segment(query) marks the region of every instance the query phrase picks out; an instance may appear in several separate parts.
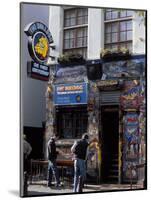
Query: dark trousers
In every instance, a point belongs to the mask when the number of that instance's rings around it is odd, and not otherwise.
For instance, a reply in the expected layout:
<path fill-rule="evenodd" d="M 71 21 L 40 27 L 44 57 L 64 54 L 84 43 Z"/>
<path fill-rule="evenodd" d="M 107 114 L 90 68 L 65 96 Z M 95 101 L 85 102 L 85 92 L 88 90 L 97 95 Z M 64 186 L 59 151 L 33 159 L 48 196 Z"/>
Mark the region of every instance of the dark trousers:
<path fill-rule="evenodd" d="M 24 155 L 23 171 L 24 183 L 24 196 L 27 196 L 28 194 L 28 183 L 30 168 L 30 160 L 28 160 L 28 158 Z"/>

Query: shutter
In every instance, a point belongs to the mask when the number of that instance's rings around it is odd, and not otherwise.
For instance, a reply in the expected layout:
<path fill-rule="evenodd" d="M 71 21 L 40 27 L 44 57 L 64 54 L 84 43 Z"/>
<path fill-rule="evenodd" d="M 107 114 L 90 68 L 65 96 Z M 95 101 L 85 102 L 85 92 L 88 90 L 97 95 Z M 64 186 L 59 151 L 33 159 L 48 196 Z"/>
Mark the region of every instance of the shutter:
<path fill-rule="evenodd" d="M 102 91 L 104 92 L 100 92 L 100 104 L 103 105 L 109 105 L 107 104 L 114 105 L 112 104 L 116 105 L 119 104 L 120 98 L 120 91 Z"/>

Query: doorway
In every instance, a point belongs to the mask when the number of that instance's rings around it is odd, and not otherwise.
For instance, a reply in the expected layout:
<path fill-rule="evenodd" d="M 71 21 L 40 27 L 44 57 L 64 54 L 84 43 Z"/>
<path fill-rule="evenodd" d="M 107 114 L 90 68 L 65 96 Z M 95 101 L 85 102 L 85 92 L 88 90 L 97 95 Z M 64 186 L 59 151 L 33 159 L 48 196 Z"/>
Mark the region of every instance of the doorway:
<path fill-rule="evenodd" d="M 26 136 L 27 140 L 30 144 L 32 148 L 31 155 L 30 153 L 29 158 L 36 159 L 44 159 L 43 145 L 44 137 L 44 132 L 45 130 L 42 126 L 41 128 L 37 127 L 25 127 L 24 125 L 24 133 Z"/>
<path fill-rule="evenodd" d="M 119 135 L 119 107 L 117 106 L 102 106 L 101 109 L 101 127 L 102 131 L 101 132 L 102 148 L 102 161 L 101 172 L 102 182 L 105 183 L 117 183 L 118 181 L 118 155 Z"/>

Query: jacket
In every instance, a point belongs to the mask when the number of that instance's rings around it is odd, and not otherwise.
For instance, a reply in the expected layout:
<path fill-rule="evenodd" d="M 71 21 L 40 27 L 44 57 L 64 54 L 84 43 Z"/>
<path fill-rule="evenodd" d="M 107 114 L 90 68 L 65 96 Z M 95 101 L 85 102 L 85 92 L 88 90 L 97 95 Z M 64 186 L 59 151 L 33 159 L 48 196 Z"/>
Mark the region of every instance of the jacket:
<path fill-rule="evenodd" d="M 50 139 L 48 143 L 48 159 L 51 160 L 55 160 L 57 157 L 58 152 L 56 150 L 56 145 L 54 140 Z"/>
<path fill-rule="evenodd" d="M 88 142 L 84 139 L 82 139 L 78 141 L 73 145 L 73 150 L 72 150 L 75 155 L 75 159 L 78 158 L 84 160 L 86 159 L 87 152 Z"/>

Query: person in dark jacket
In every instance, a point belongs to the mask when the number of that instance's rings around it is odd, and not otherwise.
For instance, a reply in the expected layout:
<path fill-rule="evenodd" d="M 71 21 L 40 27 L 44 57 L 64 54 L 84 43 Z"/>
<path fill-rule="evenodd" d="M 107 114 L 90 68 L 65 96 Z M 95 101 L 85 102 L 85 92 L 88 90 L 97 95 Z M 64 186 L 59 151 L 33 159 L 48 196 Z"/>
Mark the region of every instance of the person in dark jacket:
<path fill-rule="evenodd" d="M 58 152 L 56 150 L 55 137 L 51 137 L 49 141 L 48 142 L 47 148 L 48 164 L 48 182 L 47 186 L 50 187 L 52 186 L 52 176 L 54 175 L 56 181 L 56 185 L 57 187 L 60 186 L 60 183 L 58 170 L 56 162 Z"/>
<path fill-rule="evenodd" d="M 86 176 L 86 166 L 87 150 L 89 144 L 88 141 L 89 138 L 87 134 L 84 134 L 81 140 L 75 142 L 71 148 L 71 151 L 74 155 L 74 187 L 73 192 L 75 193 L 79 192 L 78 193 L 82 192 L 83 187 L 85 178 Z"/>

